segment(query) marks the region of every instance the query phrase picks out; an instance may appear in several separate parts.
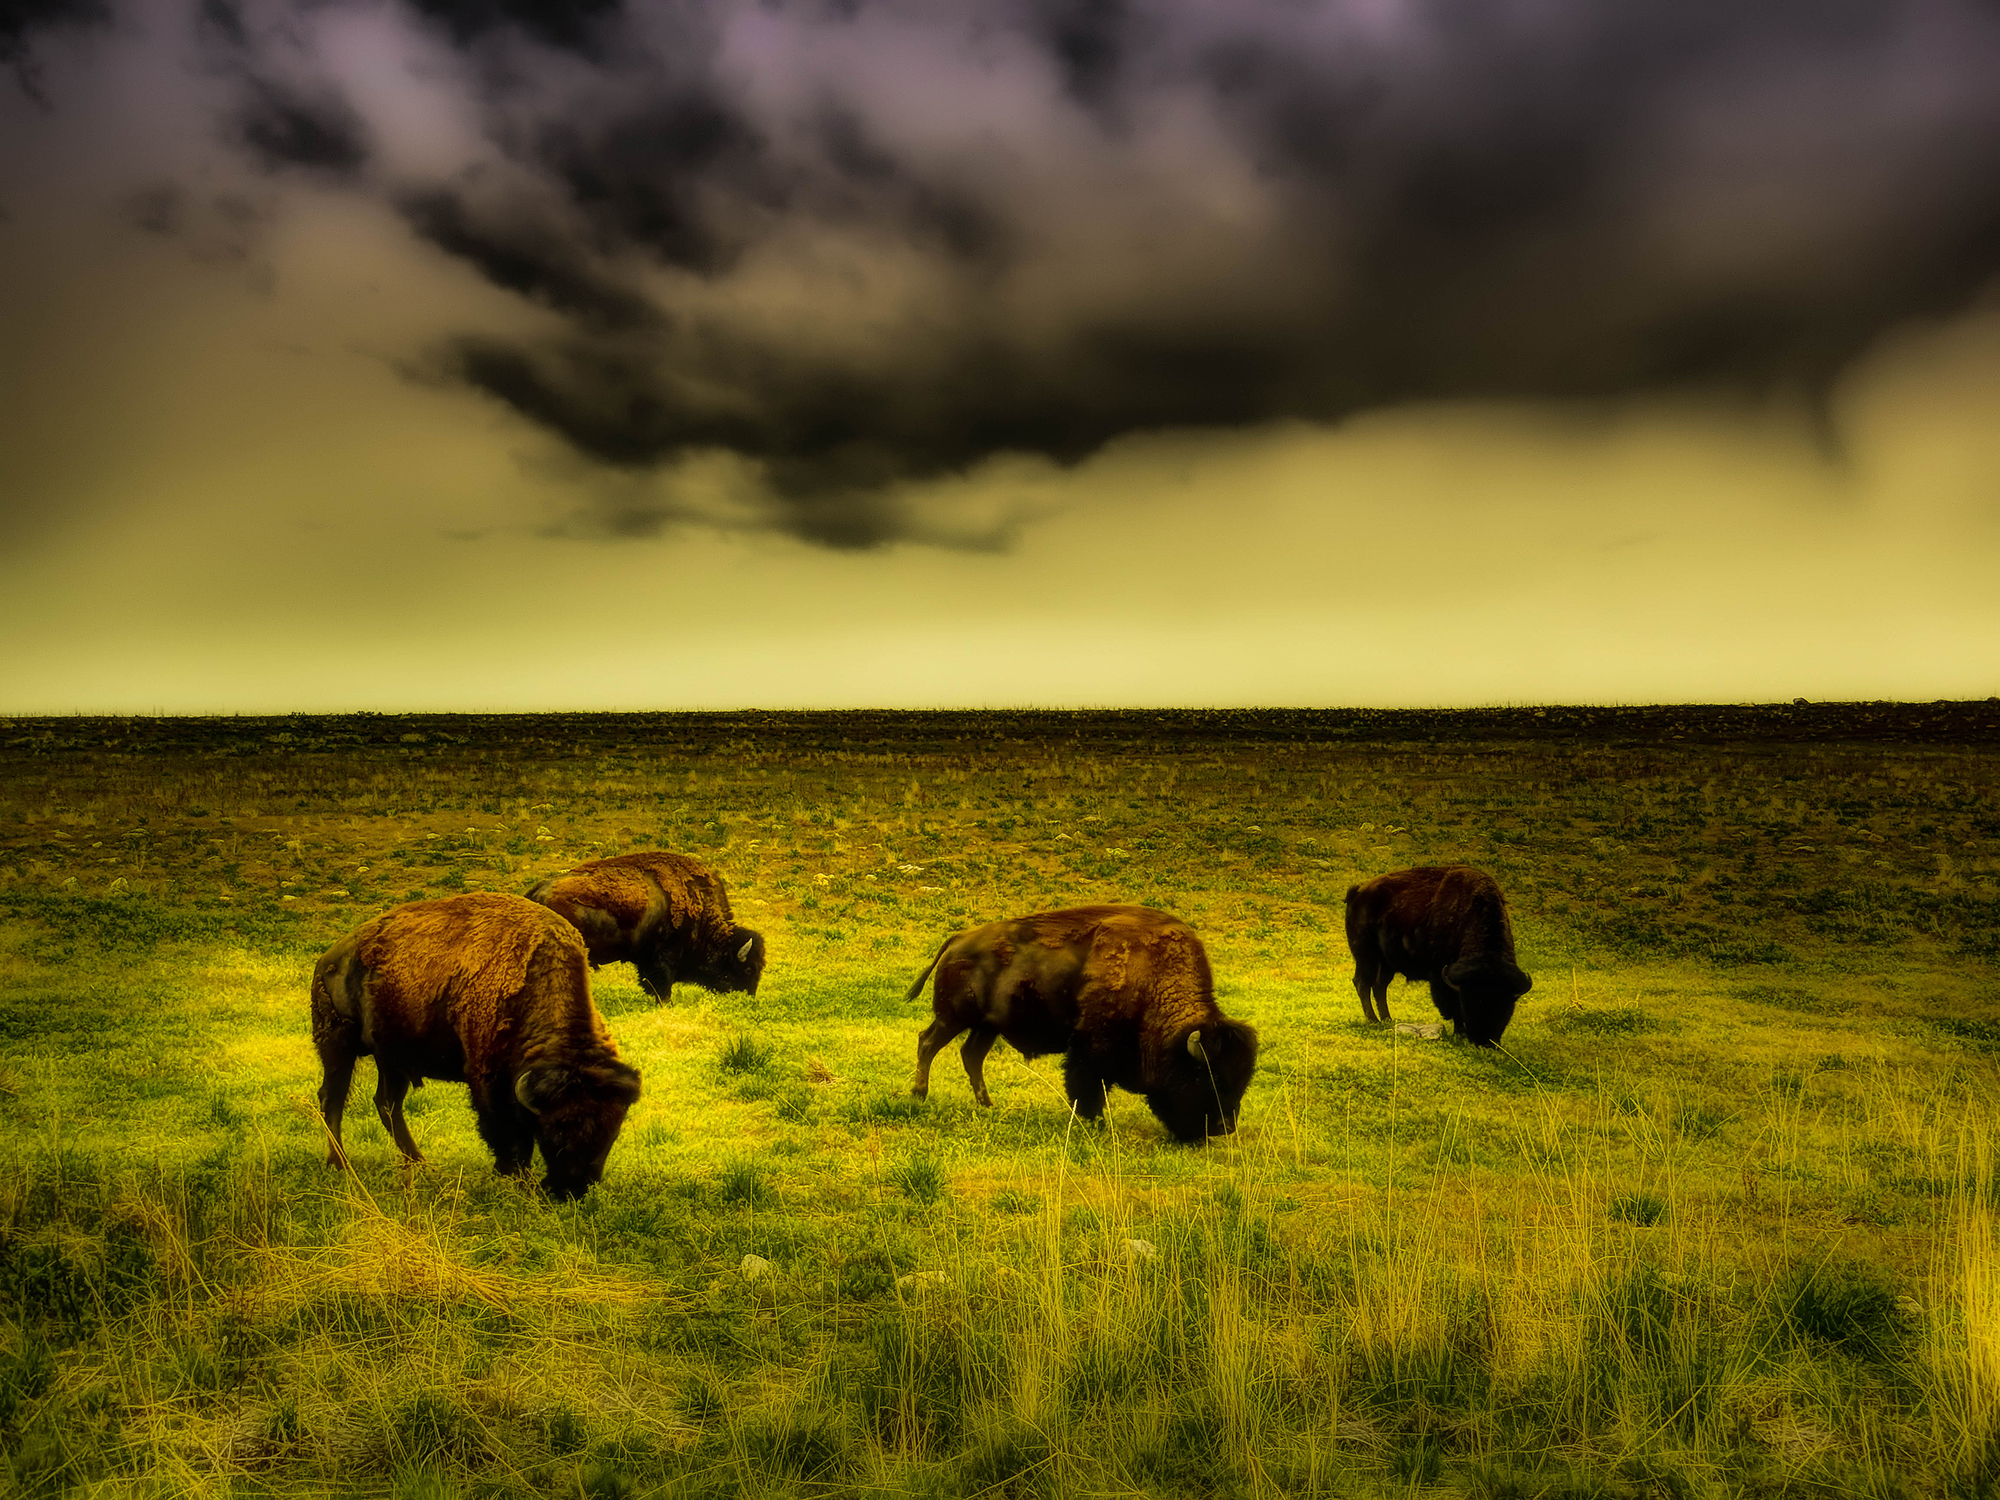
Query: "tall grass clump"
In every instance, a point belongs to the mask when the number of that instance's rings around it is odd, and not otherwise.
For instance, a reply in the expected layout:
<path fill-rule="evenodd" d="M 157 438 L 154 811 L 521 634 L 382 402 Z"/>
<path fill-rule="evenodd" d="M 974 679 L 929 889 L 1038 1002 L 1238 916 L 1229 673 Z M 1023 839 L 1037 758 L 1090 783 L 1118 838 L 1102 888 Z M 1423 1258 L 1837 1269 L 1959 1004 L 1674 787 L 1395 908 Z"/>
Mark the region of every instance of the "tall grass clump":
<path fill-rule="evenodd" d="M 1937 1446 L 1945 1460 L 1955 1494 L 1974 1498 L 2000 1494 L 2000 1209 L 1989 1190 L 1994 1164 L 1991 1128 L 1980 1128 L 1961 1137 L 1947 1229 L 1937 1240 L 1931 1272 L 1931 1308 L 1915 1310 L 1924 1318 L 1925 1368 L 1929 1379 Z"/>
<path fill-rule="evenodd" d="M 770 1067 L 773 1056 L 771 1049 L 751 1035 L 744 1033 L 731 1037 L 722 1047 L 717 1055 L 718 1064 L 723 1072 L 731 1074 L 749 1074 L 762 1073 Z"/>
<path fill-rule="evenodd" d="M 1832 1350 L 1857 1360 L 1887 1364 L 1899 1358 L 1907 1341 L 1908 1320 L 1900 1305 L 1908 1300 L 1885 1274 L 1871 1266 L 1842 1257 L 1795 1262 L 1778 1277 L 1770 1293 L 1773 1318 L 1779 1336 L 1795 1345 Z"/>
<path fill-rule="evenodd" d="M 945 1170 L 936 1159 L 928 1155 L 916 1154 L 895 1163 L 889 1170 L 889 1178 L 893 1185 L 914 1203 L 925 1205 L 934 1204 L 946 1195 L 947 1179 Z"/>

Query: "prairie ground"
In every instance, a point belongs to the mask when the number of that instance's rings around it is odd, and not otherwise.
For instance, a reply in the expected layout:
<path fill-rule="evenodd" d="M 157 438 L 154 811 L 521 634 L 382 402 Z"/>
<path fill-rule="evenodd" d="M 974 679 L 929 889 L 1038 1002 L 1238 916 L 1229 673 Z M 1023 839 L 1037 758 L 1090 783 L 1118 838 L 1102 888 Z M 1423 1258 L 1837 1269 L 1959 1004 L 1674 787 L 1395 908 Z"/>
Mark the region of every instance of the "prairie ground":
<path fill-rule="evenodd" d="M 1410 712 L 592 715 L 0 721 L 0 1480 L 32 1495 L 1353 1495 L 1434 1490 L 1490 1497 L 2000 1494 L 2000 1191 L 1993 1145 L 2000 1027 L 2000 703 Z M 771 952 L 759 995 L 645 997 L 625 965 L 597 971 L 596 999 L 646 1086 L 597 1190 L 566 1207 L 494 1177 L 460 1086 L 428 1086 L 407 1107 L 430 1166 L 409 1174 L 371 1116 L 366 1062 L 347 1118 L 352 1177 L 326 1169 L 305 1003 L 311 960 L 340 933 L 399 901 L 469 889 L 518 890 L 583 858 L 658 846 L 709 860 Z M 1069 1120 L 1056 1061 L 992 1055 L 993 1110 L 977 1110 L 951 1051 L 922 1103 L 907 1088 L 926 1005 L 901 996 L 945 935 L 991 917 L 1100 900 L 1142 901 L 1185 916 L 1208 942 L 1222 1006 L 1264 1039 L 1238 1135 L 1203 1149 L 1171 1145 L 1138 1098 L 1115 1093 L 1104 1131 Z M 1522 964 L 1536 979 L 1498 1053 L 1363 1025 L 1340 924 L 1347 885 L 1390 868 L 1453 860 L 1489 869 L 1510 893 Z M 1422 987 L 1395 987 L 1398 1020 L 1436 1019 Z"/>

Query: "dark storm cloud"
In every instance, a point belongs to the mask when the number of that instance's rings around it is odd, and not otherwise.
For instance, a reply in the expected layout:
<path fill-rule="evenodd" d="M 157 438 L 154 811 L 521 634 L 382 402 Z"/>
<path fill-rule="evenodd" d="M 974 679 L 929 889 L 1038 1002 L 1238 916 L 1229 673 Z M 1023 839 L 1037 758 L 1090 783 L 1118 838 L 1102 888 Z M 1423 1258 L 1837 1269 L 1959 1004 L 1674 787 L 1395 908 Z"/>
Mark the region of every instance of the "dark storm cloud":
<path fill-rule="evenodd" d="M 619 9 L 618 0 L 414 0 L 415 9 L 428 20 L 444 27 L 461 46 L 502 28 L 516 27 L 546 45 L 573 51 L 586 50 L 599 24 Z"/>
<path fill-rule="evenodd" d="M 474 266 L 487 280 L 508 291 L 540 303 L 576 321 L 579 326 L 592 331 L 641 328 L 660 321 L 658 311 L 642 297 L 594 273 L 569 239 L 517 220 L 492 230 L 482 225 L 459 197 L 445 190 L 412 195 L 401 204 L 405 219 L 424 240 Z"/>
<path fill-rule="evenodd" d="M 1016 451 L 1072 464 L 1125 434 L 1172 427 L 1334 420 L 1372 406 L 1431 398 L 1612 398 L 1674 386 L 1814 395 L 1889 325 L 1965 306 L 2000 264 L 2000 14 L 1978 0 L 1636 0 L 1359 0 L 1321 4 L 1047 0 L 958 8 L 913 3 L 534 4 L 524 0 L 422 0 L 402 15 L 462 64 L 454 79 L 410 86 L 459 90 L 492 159 L 453 177 L 413 182 L 367 173 L 369 129 L 330 80 L 319 92 L 253 75 L 238 130 L 260 159 L 343 172 L 391 197 L 419 238 L 557 320 L 532 338 L 472 328 L 428 364 L 613 470 L 649 470 L 722 449 L 759 464 L 784 526 L 832 545 L 871 545 L 910 524 L 884 493 Z"/>
<path fill-rule="evenodd" d="M 282 17 L 256 16 L 237 0 L 201 0 L 195 9 L 193 29 L 213 68 L 236 79 L 236 102 L 224 123 L 224 134 L 264 170 L 303 169 L 343 180 L 355 177 L 369 160 L 368 126 L 337 84 L 316 74 L 315 58 L 298 56 L 300 33 Z"/>
<path fill-rule="evenodd" d="M 247 99 L 231 123 L 235 134 L 261 164 L 272 168 L 295 167 L 314 169 L 340 176 L 351 176 L 361 168 L 368 156 L 365 128 L 360 118 L 335 92 L 298 90 L 266 79 L 253 79 L 246 87 Z"/>
<path fill-rule="evenodd" d="M 771 199 L 774 189 L 763 177 L 763 146 L 749 125 L 712 94 L 691 90 L 646 104 L 592 128 L 560 121 L 546 127 L 536 142 L 536 157 L 550 169 L 566 196 L 604 236 L 640 247 L 665 263 L 711 276 L 726 271 L 741 247 L 741 238 L 716 222 L 703 201 L 723 182 L 735 196 Z"/>
<path fill-rule="evenodd" d="M 0 66 L 11 72 L 19 86 L 38 102 L 46 103 L 40 87 L 40 73 L 33 48 L 36 34 L 52 28 L 97 25 L 109 20 L 109 9 L 103 0 L 0 0 Z"/>

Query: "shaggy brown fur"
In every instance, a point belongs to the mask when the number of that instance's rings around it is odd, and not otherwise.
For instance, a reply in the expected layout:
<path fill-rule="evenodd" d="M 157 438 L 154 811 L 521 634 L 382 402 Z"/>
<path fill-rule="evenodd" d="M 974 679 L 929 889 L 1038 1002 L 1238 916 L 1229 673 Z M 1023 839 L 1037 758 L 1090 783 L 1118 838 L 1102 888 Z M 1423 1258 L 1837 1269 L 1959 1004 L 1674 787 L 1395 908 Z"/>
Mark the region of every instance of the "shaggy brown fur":
<path fill-rule="evenodd" d="M 1003 1038 L 1027 1057 L 1064 1052 L 1066 1091 L 1080 1117 L 1101 1117 L 1107 1084 L 1144 1095 L 1161 1123 L 1179 1140 L 1192 1141 L 1234 1130 L 1240 1101 L 1256 1064 L 1257 1037 L 1253 1027 L 1227 1019 L 1216 1006 L 1208 958 L 1196 934 L 1176 917 L 1149 908 L 1106 905 L 1050 912 L 990 923 L 949 938 L 904 997 L 914 1001 L 934 969 L 933 1022 L 920 1036 L 913 1095 L 927 1096 L 931 1060 L 954 1036 L 971 1031 L 960 1052 L 978 1104 L 991 1105 L 983 1080 L 983 1061 L 995 1040 Z"/>
<path fill-rule="evenodd" d="M 346 1165 L 340 1128 L 355 1063 L 364 1054 L 377 1059 L 376 1111 L 406 1159 L 423 1161 L 403 1119 L 402 1098 L 427 1078 L 468 1084 L 480 1130 L 503 1174 L 525 1175 L 539 1144 L 547 1171 L 544 1186 L 557 1198 L 576 1197 L 601 1177 L 609 1151 L 640 1088 L 640 1074 L 622 1061 L 590 998 L 585 947 L 572 926 L 554 913 L 519 896 L 472 893 L 397 907 L 339 941 L 317 962 L 311 988 L 312 1033 L 324 1069 L 319 1099 L 330 1137 L 329 1164 Z"/>
<path fill-rule="evenodd" d="M 1467 866 L 1432 866 L 1402 870 L 1350 888 L 1346 897 L 1346 933 L 1356 966 L 1353 982 L 1369 1022 L 1390 1020 L 1386 991 L 1395 974 L 1430 982 L 1432 998 L 1441 1015 L 1453 1022 L 1455 1032 L 1485 1046 L 1496 1045 L 1532 980 L 1516 966 L 1512 931 L 1504 895 L 1491 876 Z"/>
<path fill-rule="evenodd" d="M 716 992 L 756 991 L 764 964 L 764 941 L 760 934 L 735 924 L 724 882 L 705 865 L 689 857 L 664 851 L 646 851 L 591 861 L 537 884 L 526 896 L 568 919 L 586 939 L 591 966 L 631 960 L 643 986 L 664 1002 L 676 981 L 688 980 Z"/>

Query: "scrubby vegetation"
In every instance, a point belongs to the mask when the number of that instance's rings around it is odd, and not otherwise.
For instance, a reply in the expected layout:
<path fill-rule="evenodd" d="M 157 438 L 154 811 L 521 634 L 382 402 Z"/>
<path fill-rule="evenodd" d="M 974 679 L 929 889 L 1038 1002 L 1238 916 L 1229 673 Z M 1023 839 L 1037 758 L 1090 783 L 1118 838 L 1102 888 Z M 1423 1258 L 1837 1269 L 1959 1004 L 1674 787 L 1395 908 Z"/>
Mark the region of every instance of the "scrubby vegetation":
<path fill-rule="evenodd" d="M 2000 1492 L 2000 1161 L 1993 1155 L 2000 998 L 2000 704 L 1476 713 L 551 716 L 526 719 L 42 720 L 0 726 L 0 1485 L 26 1495 L 1356 1495 L 1428 1488 L 1491 1498 L 1834 1494 L 1983 1497 Z M 469 888 L 515 889 L 590 855 L 657 845 L 709 858 L 772 953 L 760 994 L 648 1000 L 624 966 L 597 974 L 598 1001 L 646 1085 L 599 1189 L 560 1208 L 492 1175 L 460 1087 L 432 1084 L 409 1099 L 432 1166 L 408 1174 L 364 1107 L 349 1112 L 354 1177 L 325 1169 L 304 1000 L 310 960 L 339 933 L 395 901 Z M 1171 1146 L 1139 1100 L 1114 1094 L 1106 1132 L 1067 1119 L 1056 1065 L 992 1056 L 993 1111 L 977 1111 L 949 1054 L 923 1103 L 906 1093 L 922 1011 L 900 995 L 945 934 L 985 917 L 1101 898 L 1146 901 L 1185 915 L 1208 941 L 1223 1005 L 1266 1039 L 1238 1136 L 1200 1151 Z M 1499 1054 L 1362 1026 L 1339 924 L 1345 886 L 1383 869 L 1461 858 L 1491 869 L 1511 894 L 1530 993 Z M 1434 1019 L 1423 991 L 1397 987 L 1398 1018 Z"/>

